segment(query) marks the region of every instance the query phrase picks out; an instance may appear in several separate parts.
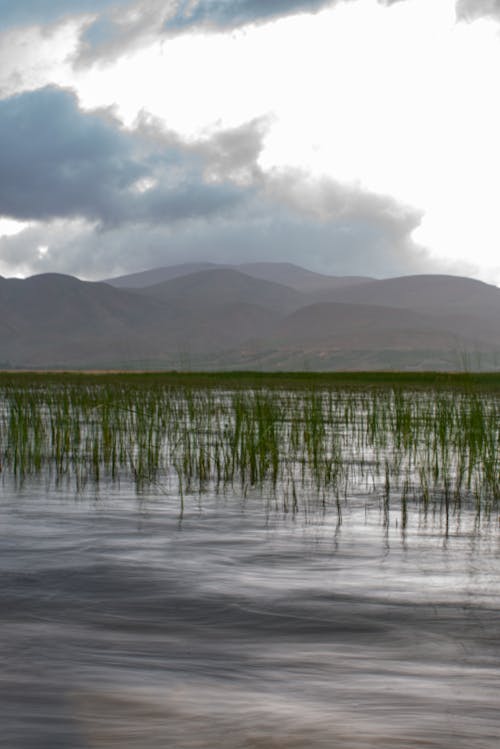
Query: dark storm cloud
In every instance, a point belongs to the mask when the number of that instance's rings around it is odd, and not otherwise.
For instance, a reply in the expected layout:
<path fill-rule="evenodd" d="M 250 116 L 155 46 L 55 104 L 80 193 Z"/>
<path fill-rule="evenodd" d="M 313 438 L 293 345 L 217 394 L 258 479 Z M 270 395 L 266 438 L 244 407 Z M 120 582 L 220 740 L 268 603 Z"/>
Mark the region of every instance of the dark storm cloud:
<path fill-rule="evenodd" d="M 0 28 L 30 24 L 44 25 L 58 20 L 63 17 L 86 13 L 99 13 L 108 8 L 120 5 L 120 0 L 0 0 Z"/>
<path fill-rule="evenodd" d="M 381 276 L 428 272 L 432 264 L 427 255 L 412 242 L 404 227 L 389 223 L 365 212 L 326 221 L 317 221 L 312 217 L 298 214 L 288 207 L 255 200 L 243 212 L 207 221 L 199 218 L 173 225 L 134 225 L 97 232 L 93 226 L 82 223 L 54 222 L 48 226 L 35 226 L 16 236 L 0 240 L 0 261 L 16 272 L 29 268 L 31 272 L 60 271 L 96 279 L 149 268 L 191 261 L 207 261 L 225 263 L 260 261 L 292 262 L 318 271 L 341 275 L 358 274 Z M 41 245 L 50 247 L 45 255 L 38 252 Z"/>
<path fill-rule="evenodd" d="M 80 114 L 72 94 L 53 88 L 45 88 L 35 92 L 22 94 L 0 101 L 0 213 L 21 219 L 38 219 L 74 215 L 85 215 L 98 218 L 111 211 L 113 199 L 121 189 L 125 189 L 146 173 L 144 168 L 131 157 L 127 138 L 121 136 L 114 128 L 97 116 Z"/>
<path fill-rule="evenodd" d="M 457 18 L 465 20 L 473 20 L 480 17 L 492 17 L 500 19 L 500 0 L 457 0 Z"/>
<path fill-rule="evenodd" d="M 148 267 L 200 259 L 236 263 L 253 259 L 287 261 L 334 273 L 400 274 L 428 268 L 428 260 L 410 238 L 421 217 L 390 198 L 369 194 L 356 187 L 342 185 L 330 179 L 315 180 L 296 170 L 262 171 L 257 162 L 268 122 L 261 118 L 197 142 L 185 143 L 150 120 L 142 120 L 134 134 L 120 130 L 110 113 L 82 113 L 71 92 L 50 88 L 0 101 L 0 215 L 38 222 L 16 236 L 0 238 L 0 262 L 4 273 L 58 271 L 96 278 Z"/>
<path fill-rule="evenodd" d="M 46 88 L 0 101 L 0 214 L 22 220 L 48 220 L 59 217 L 81 217 L 108 225 L 138 221 L 174 221 L 198 215 L 211 215 L 237 203 L 242 197 L 241 188 L 228 184 L 205 182 L 198 157 L 173 142 L 151 145 L 138 136 L 121 131 L 111 118 L 79 111 L 73 94 L 54 88 Z"/>
<path fill-rule="evenodd" d="M 14 272 L 31 272 L 58 271 L 78 274 L 87 278 L 100 278 L 152 267 L 184 262 L 205 260 L 223 263 L 234 263 L 256 260 L 286 261 L 334 274 L 400 275 L 428 270 L 431 263 L 426 253 L 412 241 L 411 235 L 419 222 L 419 215 L 388 197 L 372 195 L 327 179 L 317 184 L 298 172 L 288 170 L 268 175 L 254 169 L 254 190 L 244 191 L 245 199 L 226 212 L 216 211 L 210 216 L 196 209 L 191 197 L 192 214 L 183 221 L 156 221 L 110 226 L 101 231 L 86 221 L 54 221 L 48 224 L 33 226 L 20 234 L 0 240 L 0 261 Z M 40 246 L 48 246 L 48 252 L 40 252 Z M 202 147 L 208 152 L 210 144 L 206 143 Z"/>

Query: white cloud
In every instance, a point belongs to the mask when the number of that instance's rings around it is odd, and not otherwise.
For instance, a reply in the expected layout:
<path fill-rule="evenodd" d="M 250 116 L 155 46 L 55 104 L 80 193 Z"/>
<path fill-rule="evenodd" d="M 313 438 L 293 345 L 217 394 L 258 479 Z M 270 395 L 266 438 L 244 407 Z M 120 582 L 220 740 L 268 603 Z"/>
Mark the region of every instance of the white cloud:
<path fill-rule="evenodd" d="M 142 194 L 151 190 L 158 186 L 158 180 L 154 178 L 150 177 L 145 177 L 136 181 L 132 186 L 132 190 L 137 193 Z"/>
<path fill-rule="evenodd" d="M 70 77 L 72 55 L 76 52 L 82 25 L 82 19 L 66 21 L 56 26 L 45 28 L 34 26 L 15 28 L 0 33 L 0 99 L 20 92 L 34 90 L 50 83 L 57 83 Z"/>
<path fill-rule="evenodd" d="M 336 5 L 317 14 L 291 17 L 225 34 L 189 34 L 163 43 L 159 41 L 105 66 L 72 74 L 83 106 L 90 108 L 115 102 L 117 113 L 130 128 L 142 110 L 162 120 L 167 128 L 193 141 L 258 118 L 268 118 L 269 124 L 258 166 L 265 171 L 297 167 L 320 179 L 324 176 L 380 194 L 388 195 L 424 214 L 414 237 L 445 263 L 472 264 L 483 277 L 494 270 L 500 239 L 496 201 L 499 193 L 500 155 L 496 144 L 500 129 L 500 102 L 496 94 L 500 55 L 497 25 L 485 19 L 472 24 L 456 23 L 455 0 L 408 0 L 385 7 L 375 0 L 360 0 Z"/>
<path fill-rule="evenodd" d="M 29 223 L 23 222 L 8 218 L 4 218 L 0 217 L 0 238 L 5 237 L 14 236 L 22 231 L 29 226 Z"/>
<path fill-rule="evenodd" d="M 428 248 L 434 267 L 465 269 L 486 280 L 500 281 L 497 258 L 500 245 L 500 226 L 496 215 L 500 183 L 500 153 L 497 143 L 500 126 L 500 104 L 497 94 L 497 73 L 500 68 L 500 38 L 490 10 L 496 3 L 481 2 L 483 18 L 471 23 L 456 22 L 455 0 L 407 0 L 386 5 L 376 0 L 341 1 L 315 14 L 292 16 L 223 33 L 189 32 L 163 42 L 156 24 L 165 9 L 158 1 L 143 4 L 150 15 L 131 20 L 145 28 L 142 47 L 122 45 L 119 56 L 109 56 L 91 67 L 72 68 L 67 57 L 75 52 L 82 21 L 67 21 L 45 31 L 32 27 L 3 33 L 0 49 L 0 89 L 5 91 L 33 89 L 49 81 L 75 88 L 83 108 L 110 107 L 128 128 L 143 126 L 145 112 L 199 154 L 209 143 L 205 179 L 251 185 L 259 170 L 272 185 L 272 174 L 298 172 L 309 175 L 300 184 L 295 210 L 305 207 L 319 221 L 330 221 L 323 184 L 330 179 L 344 195 L 356 192 L 392 197 L 394 204 L 408 206 L 409 215 L 422 217 L 409 229 L 414 243 Z M 261 154 L 239 166 L 231 137 L 240 149 L 240 133 L 252 122 L 264 122 Z M 154 176 L 146 175 L 131 185 L 131 190 L 146 196 L 155 191 Z M 470 0 L 458 6 L 472 8 Z M 229 127 L 237 136 L 225 134 Z"/>

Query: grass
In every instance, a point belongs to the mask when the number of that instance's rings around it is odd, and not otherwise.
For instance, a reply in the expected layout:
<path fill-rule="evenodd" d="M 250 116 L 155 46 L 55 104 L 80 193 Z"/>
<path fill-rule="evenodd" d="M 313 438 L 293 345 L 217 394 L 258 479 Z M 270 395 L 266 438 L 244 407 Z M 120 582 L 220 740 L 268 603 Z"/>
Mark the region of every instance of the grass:
<path fill-rule="evenodd" d="M 500 424 L 500 374 L 376 373 L 251 373 L 8 373 L 0 374 L 0 460 L 3 476 L 21 484 L 29 478 L 43 476 L 48 484 L 73 486 L 77 490 L 104 482 L 133 481 L 139 492 L 161 489 L 169 493 L 236 491 L 243 494 L 252 487 L 273 495 L 284 511 L 296 511 L 311 501 L 341 510 L 341 504 L 354 494 L 378 495 L 387 516 L 392 499 L 401 503 L 401 524 L 406 524 L 408 503 L 444 508 L 447 516 L 467 504 L 483 515 L 497 511 L 500 494 L 499 434 Z"/>
<path fill-rule="evenodd" d="M 156 372 L 105 371 L 101 372 L 64 371 L 0 371 L 0 387 L 11 384 L 35 387 L 50 384 L 58 385 L 83 384 L 139 385 L 202 388 L 225 388 L 244 389 L 252 387 L 275 389 L 332 388 L 344 387 L 353 388 L 400 387 L 405 388 L 466 390 L 472 388 L 482 391 L 500 392 L 500 372 L 441 372 L 431 371 L 417 372 L 385 371 L 363 372 L 359 371 L 345 372 L 267 372 L 245 371 L 203 372 L 182 372 L 178 371 Z"/>

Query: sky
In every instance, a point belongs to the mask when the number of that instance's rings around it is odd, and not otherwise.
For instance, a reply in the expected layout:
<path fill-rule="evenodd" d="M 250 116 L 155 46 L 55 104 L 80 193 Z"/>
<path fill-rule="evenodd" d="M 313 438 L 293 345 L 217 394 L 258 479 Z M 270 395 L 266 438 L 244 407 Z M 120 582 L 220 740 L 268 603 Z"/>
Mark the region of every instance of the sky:
<path fill-rule="evenodd" d="M 500 286 L 500 100 L 497 93 L 500 64 L 500 0 L 16 0 L 0 0 L 0 274 L 7 277 L 59 271 L 94 280 L 159 266 L 196 261 L 231 263 L 266 260 L 295 263 L 322 273 L 384 277 L 421 273 L 463 274 Z"/>

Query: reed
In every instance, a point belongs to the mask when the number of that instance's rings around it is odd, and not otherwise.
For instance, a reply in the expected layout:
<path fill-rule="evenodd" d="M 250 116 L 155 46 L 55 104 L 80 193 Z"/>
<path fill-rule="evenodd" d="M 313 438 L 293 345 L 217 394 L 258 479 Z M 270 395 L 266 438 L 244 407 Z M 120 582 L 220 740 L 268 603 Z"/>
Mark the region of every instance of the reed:
<path fill-rule="evenodd" d="M 461 378 L 461 386 L 429 385 L 422 387 L 408 386 L 396 378 L 392 385 L 316 381 L 304 375 L 301 386 L 277 388 L 278 379 L 270 385 L 256 375 L 252 386 L 235 386 L 232 377 L 219 377 L 218 386 L 180 378 L 108 375 L 99 377 L 53 374 L 0 377 L 0 462 L 3 478 L 18 483 L 43 475 L 49 484 L 73 486 L 77 491 L 106 482 L 133 481 L 139 493 L 159 489 L 183 496 L 191 492 L 246 491 L 249 486 L 273 495 L 286 511 L 313 501 L 339 508 L 351 495 L 378 495 L 388 516 L 391 499 L 401 502 L 403 525 L 406 521 L 408 501 L 427 509 L 431 504 L 444 508 L 447 513 L 458 511 L 465 502 L 481 514 L 497 510 L 500 493 L 499 436 L 500 399 L 497 389 Z"/>

